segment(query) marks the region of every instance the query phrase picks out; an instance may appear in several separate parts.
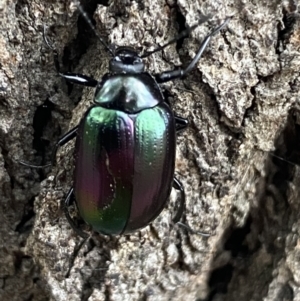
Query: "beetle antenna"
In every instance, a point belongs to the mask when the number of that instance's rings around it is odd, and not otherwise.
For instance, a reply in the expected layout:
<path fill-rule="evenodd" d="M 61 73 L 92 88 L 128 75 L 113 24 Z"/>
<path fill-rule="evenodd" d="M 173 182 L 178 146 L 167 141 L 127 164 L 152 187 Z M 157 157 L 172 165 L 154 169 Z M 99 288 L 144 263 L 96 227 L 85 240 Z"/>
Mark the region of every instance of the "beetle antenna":
<path fill-rule="evenodd" d="M 79 1 L 75 1 L 75 3 L 81 14 L 83 18 L 84 18 L 86 22 L 95 34 L 99 40 L 109 53 L 113 56 L 114 56 L 114 53 L 105 42 L 99 34 L 95 28 L 91 20 L 83 8 Z"/>
<path fill-rule="evenodd" d="M 24 161 L 18 160 L 17 162 L 22 165 L 28 167 L 34 168 L 37 169 L 41 169 L 45 168 L 53 166 L 51 165 L 53 164 L 39 165 L 35 165 L 28 163 Z"/>
<path fill-rule="evenodd" d="M 140 56 L 142 58 L 148 57 L 149 56 L 154 53 L 160 51 L 166 47 L 181 39 L 186 38 L 193 30 L 199 26 L 204 23 L 211 18 L 211 15 L 207 15 L 209 16 L 202 16 L 201 20 L 198 23 L 183 31 L 176 37 L 165 44 L 166 45 L 160 46 L 151 51 L 147 51 Z"/>

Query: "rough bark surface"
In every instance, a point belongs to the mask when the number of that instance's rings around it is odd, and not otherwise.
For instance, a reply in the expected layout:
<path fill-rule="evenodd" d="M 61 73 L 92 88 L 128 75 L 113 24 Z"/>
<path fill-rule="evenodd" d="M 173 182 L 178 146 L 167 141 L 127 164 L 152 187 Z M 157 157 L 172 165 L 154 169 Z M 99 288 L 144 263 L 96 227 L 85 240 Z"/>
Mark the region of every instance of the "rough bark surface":
<path fill-rule="evenodd" d="M 185 186 L 187 198 L 184 222 L 193 229 L 211 233 L 208 238 L 187 231 L 171 223 L 177 193 L 172 192 L 170 204 L 151 225 L 133 235 L 111 238 L 95 234 L 85 244 L 71 229 L 59 205 L 72 184 L 73 156 L 73 142 L 62 148 L 57 155 L 57 166 L 42 170 L 20 166 L 18 159 L 37 164 L 49 163 L 52 149 L 59 136 L 76 125 L 93 99 L 94 90 L 66 84 L 56 73 L 51 49 L 47 48 L 43 40 L 43 27 L 59 54 L 63 71 L 81 72 L 99 79 L 107 72 L 109 57 L 93 33 L 78 12 L 73 1 L 25 0 L 1 0 L 0 5 L 0 166 L 0 300 L 123 300 L 300 300 L 300 196 L 299 181 L 300 124 L 299 113 L 300 27 L 299 8 L 296 0 L 212 0 L 82 1 L 83 7 L 96 23 L 97 30 L 109 44 L 128 45 L 142 51 L 161 45 L 198 21 L 201 15 L 214 15 L 210 21 L 200 26 L 187 38 L 146 59 L 147 69 L 154 73 L 187 64 L 195 54 L 203 38 L 228 16 L 233 16 L 228 26 L 213 38 L 201 60 L 187 78 L 162 85 L 171 94 L 170 101 L 176 113 L 189 119 L 190 127 L 178 135 L 176 174 Z"/>

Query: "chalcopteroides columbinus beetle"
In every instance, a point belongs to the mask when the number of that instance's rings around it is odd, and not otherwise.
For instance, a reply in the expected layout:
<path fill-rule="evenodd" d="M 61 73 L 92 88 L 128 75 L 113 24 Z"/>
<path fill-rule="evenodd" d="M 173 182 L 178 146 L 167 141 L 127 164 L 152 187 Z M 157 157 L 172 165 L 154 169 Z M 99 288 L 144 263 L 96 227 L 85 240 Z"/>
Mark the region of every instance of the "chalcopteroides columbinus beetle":
<path fill-rule="evenodd" d="M 79 124 L 59 139 L 53 152 L 53 164 L 55 164 L 57 149 L 76 137 L 74 182 L 64 201 L 64 212 L 73 229 L 82 236 L 86 236 L 85 232 L 81 231 L 69 213 L 69 207 L 75 199 L 81 218 L 95 231 L 109 235 L 117 235 L 130 233 L 146 226 L 154 220 L 166 206 L 172 187 L 180 191 L 180 204 L 178 212 L 173 219 L 175 223 L 180 221 L 185 201 L 185 193 L 182 185 L 174 175 L 176 142 L 176 132 L 186 127 L 188 123 L 186 119 L 176 116 L 163 96 L 158 84 L 163 83 L 184 77 L 194 68 L 212 37 L 228 24 L 229 18 L 211 32 L 202 42 L 197 53 L 187 67 L 166 71 L 156 74 L 151 74 L 145 71 L 144 58 L 162 49 L 181 38 L 186 37 L 194 28 L 207 21 L 210 17 L 202 17 L 200 22 L 182 33 L 179 37 L 156 49 L 139 54 L 130 47 L 118 47 L 114 50 L 106 44 L 95 29 L 91 21 L 79 3 L 77 7 L 84 18 L 111 56 L 108 72 L 99 81 L 93 78 L 82 74 L 61 72 L 57 52 L 44 36 L 46 44 L 53 50 L 55 64 L 58 74 L 68 82 L 95 88 L 94 104 L 86 111 Z"/>

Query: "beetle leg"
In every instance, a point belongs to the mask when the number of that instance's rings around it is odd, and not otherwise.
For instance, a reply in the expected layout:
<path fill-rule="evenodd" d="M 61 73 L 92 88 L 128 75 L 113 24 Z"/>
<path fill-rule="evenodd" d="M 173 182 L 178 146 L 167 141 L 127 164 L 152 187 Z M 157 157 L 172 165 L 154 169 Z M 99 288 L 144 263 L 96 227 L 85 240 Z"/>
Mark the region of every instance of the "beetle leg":
<path fill-rule="evenodd" d="M 59 76 L 63 77 L 63 78 L 69 82 L 76 84 L 77 84 L 90 87 L 96 87 L 98 83 L 99 82 L 91 77 L 85 75 L 74 73 L 68 73 L 70 72 L 64 73 L 60 73 L 59 71 Z"/>
<path fill-rule="evenodd" d="M 53 57 L 56 70 L 58 74 L 66 80 L 72 83 L 86 86 L 91 87 L 96 87 L 98 83 L 98 81 L 88 76 L 80 74 L 67 72 L 63 74 L 60 70 L 60 65 L 57 51 L 54 47 L 50 42 L 46 35 L 46 27 L 44 26 L 43 34 L 43 38 L 45 43 L 47 47 L 51 49 L 53 53 Z"/>
<path fill-rule="evenodd" d="M 76 137 L 78 128 L 78 124 L 77 126 L 73 128 L 61 137 L 56 144 L 53 150 L 52 155 L 52 165 L 55 166 L 56 164 L 56 156 L 58 148 L 64 145 Z"/>
<path fill-rule="evenodd" d="M 183 186 L 181 182 L 175 177 L 174 176 L 173 183 L 173 188 L 180 191 L 181 196 L 180 201 L 180 205 L 174 218 L 173 217 L 173 222 L 176 223 L 178 223 L 180 220 L 183 214 L 184 209 L 185 205 L 185 194 Z"/>
<path fill-rule="evenodd" d="M 193 234 L 197 234 L 205 237 L 209 237 L 210 235 L 209 233 L 199 232 L 201 231 L 196 231 L 191 228 L 187 225 L 181 222 L 180 221 L 180 220 L 182 217 L 184 211 L 185 203 L 185 194 L 183 186 L 181 182 L 175 177 L 174 178 L 173 183 L 173 187 L 177 190 L 179 190 L 181 194 L 181 199 L 179 208 L 174 218 L 173 217 L 173 222 L 182 227 Z"/>
<path fill-rule="evenodd" d="M 54 150 L 53 148 L 52 155 L 51 164 L 41 165 L 35 165 L 25 162 L 21 160 L 18 161 L 20 164 L 25 166 L 38 169 L 41 168 L 45 168 L 56 165 L 56 155 L 59 147 L 63 146 L 64 145 L 71 140 L 75 138 L 77 134 L 78 126 L 76 126 L 69 131 L 62 137 L 61 137 L 55 145 Z"/>
<path fill-rule="evenodd" d="M 188 66 L 184 69 L 180 68 L 175 70 L 170 70 L 157 74 L 154 75 L 156 80 L 158 83 L 162 83 L 183 77 L 189 73 L 195 66 L 200 59 L 202 54 L 213 36 L 226 26 L 230 19 L 231 18 L 227 18 L 223 24 L 222 24 L 211 32 L 204 40 L 201 44 L 197 53 L 193 59 Z"/>
<path fill-rule="evenodd" d="M 68 193 L 63 203 L 63 209 L 66 217 L 73 230 L 80 236 L 85 239 L 89 237 L 89 235 L 83 231 L 76 225 L 74 221 L 70 215 L 68 207 L 74 202 L 75 198 L 74 194 L 74 190 L 75 189 L 71 188 Z"/>
<path fill-rule="evenodd" d="M 175 118 L 176 128 L 176 132 L 183 130 L 186 128 L 187 128 L 188 124 L 188 120 L 185 118 L 178 116 L 175 115 L 174 118 Z"/>
<path fill-rule="evenodd" d="M 73 253 L 69 261 L 70 262 L 68 271 L 67 272 L 65 275 L 65 278 L 69 278 L 71 271 L 74 265 L 74 262 L 79 252 L 83 246 L 87 241 L 89 237 L 85 237 L 77 246 L 75 246 Z"/>

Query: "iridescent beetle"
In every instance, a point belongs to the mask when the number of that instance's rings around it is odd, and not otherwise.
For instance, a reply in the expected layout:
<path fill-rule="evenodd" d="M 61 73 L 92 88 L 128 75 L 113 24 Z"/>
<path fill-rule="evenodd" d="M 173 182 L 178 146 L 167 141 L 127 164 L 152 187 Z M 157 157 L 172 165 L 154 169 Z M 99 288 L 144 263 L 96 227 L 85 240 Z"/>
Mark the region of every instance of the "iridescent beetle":
<path fill-rule="evenodd" d="M 53 165 L 55 161 L 57 149 L 76 137 L 74 185 L 70 190 L 64 202 L 64 210 L 67 218 L 74 230 L 82 236 L 86 237 L 86 233 L 80 230 L 70 215 L 68 208 L 75 199 L 81 218 L 96 231 L 108 235 L 116 235 L 129 233 L 144 227 L 153 221 L 160 213 L 166 205 L 171 191 L 172 186 L 181 193 L 179 210 L 173 219 L 175 223 L 180 220 L 184 206 L 185 194 L 181 183 L 174 176 L 176 141 L 176 131 L 181 130 L 186 127 L 189 122 L 185 119 L 174 115 L 169 105 L 164 98 L 158 84 L 173 80 L 185 76 L 195 66 L 212 37 L 228 23 L 229 18 L 221 25 L 212 31 L 203 41 L 195 57 L 185 69 L 178 69 L 152 75 L 146 71 L 142 58 L 162 49 L 177 40 L 188 35 L 191 31 L 210 17 L 205 17 L 201 22 L 182 33 L 179 37 L 150 52 L 140 55 L 133 49 L 129 47 L 118 47 L 114 53 L 97 33 L 93 25 L 80 5 L 78 4 L 79 10 L 91 28 L 108 51 L 112 56 L 109 66 L 109 71 L 99 82 L 88 76 L 72 73 L 61 73 L 57 53 L 45 37 L 46 44 L 53 50 L 55 63 L 59 75 L 68 81 L 73 83 L 96 88 L 94 102 L 84 115 L 79 125 L 73 128 L 58 141 L 53 153 Z"/>

